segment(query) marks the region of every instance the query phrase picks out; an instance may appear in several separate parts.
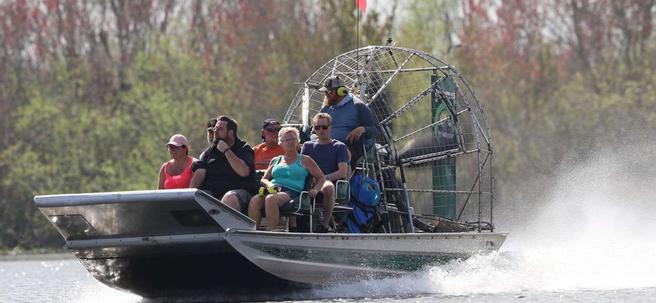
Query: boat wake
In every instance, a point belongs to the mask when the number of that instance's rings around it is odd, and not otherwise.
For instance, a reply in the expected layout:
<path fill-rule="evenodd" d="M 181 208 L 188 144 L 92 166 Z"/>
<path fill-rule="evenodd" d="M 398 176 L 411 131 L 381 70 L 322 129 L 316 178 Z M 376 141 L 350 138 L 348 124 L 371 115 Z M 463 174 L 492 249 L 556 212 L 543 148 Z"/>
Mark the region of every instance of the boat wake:
<path fill-rule="evenodd" d="M 515 203 L 497 206 L 515 217 L 510 220 L 498 219 L 497 222 L 514 221 L 513 226 L 501 227 L 499 231 L 511 233 L 500 252 L 432 267 L 407 277 L 382 281 L 370 281 L 328 288 L 315 292 L 320 298 L 337 294 L 341 297 L 370 297 L 415 296 L 419 294 L 462 295 L 581 290 L 603 290 L 656 287 L 656 259 L 652 257 L 656 248 L 656 237 L 653 232 L 656 228 L 656 192 L 654 188 L 656 181 L 656 154 L 647 147 L 639 148 L 633 146 L 630 152 L 613 151 L 576 165 L 568 165 L 550 187 L 549 194 L 537 199 L 530 205 L 541 205 L 532 208 L 514 207 Z"/>

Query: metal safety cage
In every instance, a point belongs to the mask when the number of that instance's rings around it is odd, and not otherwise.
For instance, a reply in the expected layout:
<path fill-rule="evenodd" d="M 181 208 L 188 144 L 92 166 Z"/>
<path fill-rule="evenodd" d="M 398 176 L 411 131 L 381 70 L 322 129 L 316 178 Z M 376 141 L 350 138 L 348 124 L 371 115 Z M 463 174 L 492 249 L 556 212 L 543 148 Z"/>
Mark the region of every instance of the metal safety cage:
<path fill-rule="evenodd" d="M 424 223 L 434 226 L 441 222 L 451 222 L 476 230 L 493 230 L 493 176 L 492 172 L 493 152 L 487 120 L 477 97 L 464 77 L 452 66 L 422 51 L 392 46 L 368 46 L 341 54 L 328 61 L 311 75 L 297 92 L 286 113 L 283 123 L 309 125 L 313 116 L 321 110 L 325 94 L 317 90 L 327 77 L 337 75 L 342 79 L 350 92 L 368 105 L 378 120 L 382 132 L 376 140 L 375 173 L 383 190 L 383 205 L 393 215 L 390 225 L 391 231 L 407 231 L 414 228 L 407 218 L 411 216 L 415 226 Z M 395 223 L 395 218 L 406 222 Z"/>

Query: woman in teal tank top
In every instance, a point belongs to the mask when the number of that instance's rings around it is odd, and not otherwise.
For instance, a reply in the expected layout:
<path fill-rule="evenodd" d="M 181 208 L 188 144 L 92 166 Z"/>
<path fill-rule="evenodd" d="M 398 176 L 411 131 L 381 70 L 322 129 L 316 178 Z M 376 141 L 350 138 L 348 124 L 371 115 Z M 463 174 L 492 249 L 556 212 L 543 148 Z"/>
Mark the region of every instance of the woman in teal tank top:
<path fill-rule="evenodd" d="M 296 156 L 297 160 L 290 164 L 281 164 L 283 156 L 279 156 L 271 160 L 274 165 L 272 167 L 272 178 L 271 183 L 277 186 L 294 191 L 293 196 L 291 192 L 289 196 L 293 199 L 304 190 L 305 181 L 310 172 L 304 167 L 301 164 L 302 157 Z"/>
<path fill-rule="evenodd" d="M 298 145 L 300 142 L 298 130 L 292 127 L 284 127 L 279 132 L 279 143 L 283 148 L 286 153 L 273 159 L 269 165 L 261 181 L 263 188 L 261 188 L 259 195 L 255 195 L 250 201 L 248 211 L 249 217 L 255 221 L 258 228 L 262 217 L 262 210 L 264 208 L 270 230 L 280 229 L 279 222 L 279 208 L 299 196 L 304 189 L 306 179 L 310 174 L 314 179 L 314 187 L 309 190 L 309 197 L 314 198 L 320 190 L 325 181 L 325 177 L 321 170 L 312 158 L 298 153 Z"/>

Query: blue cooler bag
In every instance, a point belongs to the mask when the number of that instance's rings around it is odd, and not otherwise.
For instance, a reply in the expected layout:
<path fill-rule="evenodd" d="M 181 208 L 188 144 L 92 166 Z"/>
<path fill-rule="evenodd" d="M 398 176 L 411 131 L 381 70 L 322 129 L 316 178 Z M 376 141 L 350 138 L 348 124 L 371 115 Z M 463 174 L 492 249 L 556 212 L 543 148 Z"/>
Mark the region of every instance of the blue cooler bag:
<path fill-rule="evenodd" d="M 376 213 L 376 208 L 379 204 L 381 195 L 380 187 L 377 181 L 369 177 L 361 175 L 354 175 L 350 182 L 351 192 L 352 198 L 350 204 L 353 209 L 347 217 L 346 222 L 347 227 L 350 233 L 364 233 L 369 232 L 370 224 L 374 218 Z"/>
<path fill-rule="evenodd" d="M 373 207 L 378 206 L 380 200 L 381 194 L 380 186 L 377 181 L 370 177 L 361 175 L 360 174 L 352 177 L 350 184 L 352 198 L 357 202 L 365 206 L 369 206 Z"/>

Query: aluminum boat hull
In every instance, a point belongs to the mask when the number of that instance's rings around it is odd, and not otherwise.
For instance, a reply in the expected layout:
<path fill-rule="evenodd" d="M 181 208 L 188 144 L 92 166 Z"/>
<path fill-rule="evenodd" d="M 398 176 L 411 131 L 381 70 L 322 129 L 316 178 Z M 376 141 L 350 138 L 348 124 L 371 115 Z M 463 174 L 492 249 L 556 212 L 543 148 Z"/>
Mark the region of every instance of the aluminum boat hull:
<path fill-rule="evenodd" d="M 306 288 L 363 280 L 398 276 L 435 264 L 497 250 L 505 240 L 506 234 L 484 232 L 456 233 L 366 234 L 326 234 L 256 231 L 252 220 L 200 190 L 199 189 L 124 192 L 41 196 L 35 197 L 35 203 L 62 235 L 70 249 L 94 278 L 109 286 L 146 297 L 221 296 L 221 300 L 246 300 L 271 298 L 274 294 L 280 298 Z"/>

